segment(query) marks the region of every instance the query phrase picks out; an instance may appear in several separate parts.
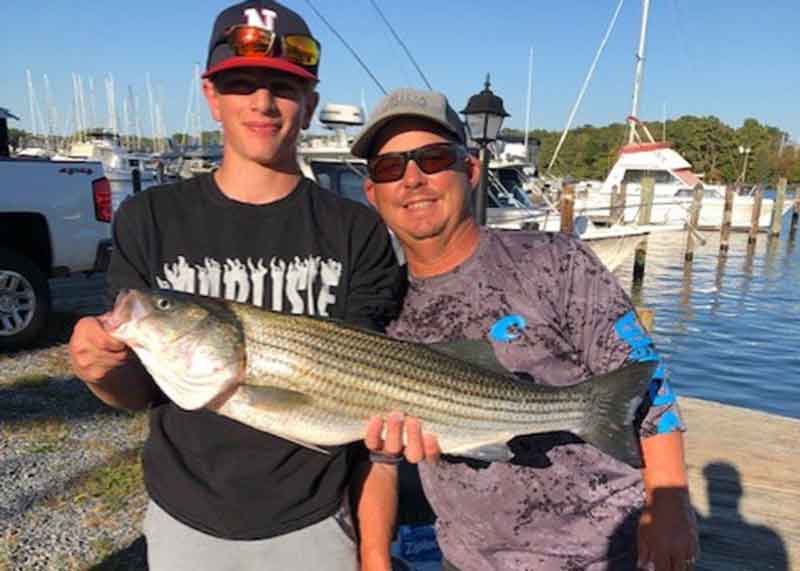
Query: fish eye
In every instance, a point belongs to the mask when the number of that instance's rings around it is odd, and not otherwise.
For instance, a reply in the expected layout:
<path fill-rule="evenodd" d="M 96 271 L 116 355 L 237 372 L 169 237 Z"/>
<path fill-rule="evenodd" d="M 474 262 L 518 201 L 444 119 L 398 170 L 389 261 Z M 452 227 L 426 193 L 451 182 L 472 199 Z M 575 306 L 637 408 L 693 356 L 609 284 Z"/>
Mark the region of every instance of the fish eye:
<path fill-rule="evenodd" d="M 156 307 L 161 310 L 165 311 L 171 309 L 172 305 L 171 301 L 165 298 L 159 298 L 156 302 Z"/>

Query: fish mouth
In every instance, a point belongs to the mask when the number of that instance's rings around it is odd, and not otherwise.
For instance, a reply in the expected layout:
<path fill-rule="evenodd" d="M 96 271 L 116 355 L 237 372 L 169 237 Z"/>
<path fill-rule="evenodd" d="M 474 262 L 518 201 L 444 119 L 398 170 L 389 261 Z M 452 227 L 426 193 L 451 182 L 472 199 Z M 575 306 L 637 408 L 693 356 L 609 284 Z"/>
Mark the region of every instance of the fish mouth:
<path fill-rule="evenodd" d="M 98 317 L 99 320 L 106 331 L 111 334 L 119 332 L 123 326 L 139 319 L 147 313 L 146 309 L 143 305 L 141 300 L 134 290 L 125 290 L 120 290 L 110 311 Z"/>

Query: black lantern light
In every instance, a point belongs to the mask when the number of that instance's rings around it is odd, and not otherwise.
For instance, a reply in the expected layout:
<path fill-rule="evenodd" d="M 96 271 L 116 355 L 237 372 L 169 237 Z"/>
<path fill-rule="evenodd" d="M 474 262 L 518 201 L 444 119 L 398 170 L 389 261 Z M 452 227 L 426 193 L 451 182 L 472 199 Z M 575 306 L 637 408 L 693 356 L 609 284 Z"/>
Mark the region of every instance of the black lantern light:
<path fill-rule="evenodd" d="M 9 141 L 9 133 L 7 123 L 7 119 L 14 119 L 19 120 L 17 117 L 10 113 L 7 109 L 0 107 L 0 157 L 6 157 L 10 156 Z"/>
<path fill-rule="evenodd" d="M 467 128 L 470 138 L 479 145 L 480 151 L 481 171 L 480 182 L 474 199 L 475 217 L 479 224 L 486 224 L 486 188 L 488 171 L 489 153 L 486 147 L 498 138 L 503 121 L 509 115 L 504 109 L 503 100 L 491 91 L 489 74 L 487 74 L 484 89 L 479 93 L 470 97 L 467 106 L 460 112 L 465 116 Z"/>

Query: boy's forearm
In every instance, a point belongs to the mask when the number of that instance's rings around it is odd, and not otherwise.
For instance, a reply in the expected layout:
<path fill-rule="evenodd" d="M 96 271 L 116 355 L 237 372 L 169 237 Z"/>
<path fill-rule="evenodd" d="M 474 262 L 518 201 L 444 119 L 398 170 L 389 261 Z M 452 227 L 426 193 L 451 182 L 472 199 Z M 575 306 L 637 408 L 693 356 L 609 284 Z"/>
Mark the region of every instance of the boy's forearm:
<path fill-rule="evenodd" d="M 397 494 L 398 472 L 397 467 L 393 465 L 365 463 L 361 473 L 363 478 L 357 503 L 357 507 L 360 535 L 360 552 L 363 570 L 390 569 L 390 551 L 397 512 Z"/>
<path fill-rule="evenodd" d="M 137 359 L 133 358 L 122 366 L 109 372 L 103 379 L 97 382 L 84 381 L 89 390 L 99 399 L 108 405 L 118 409 L 135 410 L 142 410 L 151 404 L 157 395 L 157 390 L 148 373 Z"/>

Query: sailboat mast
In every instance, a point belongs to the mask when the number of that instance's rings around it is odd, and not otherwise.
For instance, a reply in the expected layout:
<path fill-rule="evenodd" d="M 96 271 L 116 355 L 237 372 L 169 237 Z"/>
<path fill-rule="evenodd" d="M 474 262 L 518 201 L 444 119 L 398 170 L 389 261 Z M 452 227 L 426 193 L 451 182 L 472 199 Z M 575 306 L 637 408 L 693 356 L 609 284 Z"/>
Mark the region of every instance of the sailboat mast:
<path fill-rule="evenodd" d="M 35 109 L 35 97 L 34 90 L 31 73 L 30 69 L 26 69 L 26 73 L 28 93 L 30 113 L 31 127 L 32 136 L 36 137 L 38 134 Z"/>
<path fill-rule="evenodd" d="M 644 56 L 650 0 L 642 0 L 643 7 L 641 28 L 639 44 L 637 56 L 632 106 L 631 117 L 638 119 L 640 106 L 640 94 L 644 68 Z M 634 142 L 635 138 L 635 122 L 631 120 L 629 123 L 629 136 L 628 140 L 629 144 Z"/>
<path fill-rule="evenodd" d="M 532 86 L 533 53 L 533 47 L 531 46 L 529 54 L 528 79 L 526 103 L 526 116 L 525 123 L 524 142 L 525 158 L 529 156 L 528 150 L 531 108 Z"/>

